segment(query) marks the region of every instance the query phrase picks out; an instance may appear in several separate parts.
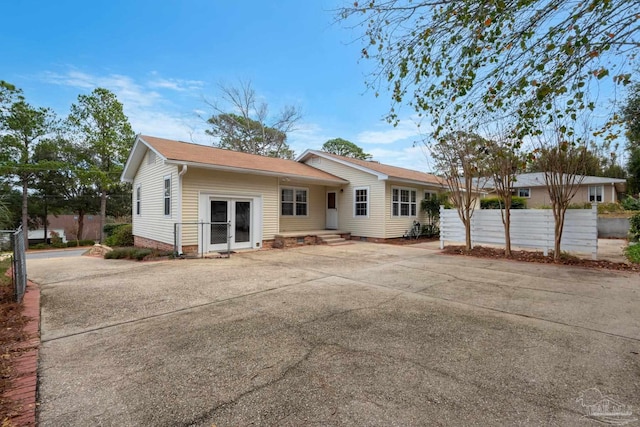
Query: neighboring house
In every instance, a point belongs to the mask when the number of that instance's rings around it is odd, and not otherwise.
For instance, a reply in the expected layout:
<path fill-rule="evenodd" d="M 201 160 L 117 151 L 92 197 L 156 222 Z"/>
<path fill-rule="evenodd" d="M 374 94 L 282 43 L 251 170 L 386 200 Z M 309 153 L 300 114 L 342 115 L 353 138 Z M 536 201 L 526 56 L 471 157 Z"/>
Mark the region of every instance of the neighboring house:
<path fill-rule="evenodd" d="M 100 237 L 100 219 L 99 215 L 94 215 L 88 214 L 84 215 L 83 224 L 83 235 L 78 238 L 77 236 L 78 228 L 78 216 L 71 214 L 63 214 L 59 215 L 48 215 L 48 227 L 63 229 L 68 240 L 91 240 L 98 241 Z"/>
<path fill-rule="evenodd" d="M 44 229 L 28 230 L 28 236 L 29 244 L 47 243 L 51 243 L 52 233 L 55 233 L 60 237 L 61 241 L 65 243 L 67 242 L 67 238 L 65 234 L 65 230 L 63 229 L 48 228 L 47 233 L 47 239 L 45 243 L 45 233 Z"/>
<path fill-rule="evenodd" d="M 622 179 L 591 176 L 584 176 L 582 181 L 571 203 L 587 203 L 616 202 L 624 195 L 626 188 L 626 180 Z M 526 198 L 527 208 L 536 208 L 542 206 L 550 206 L 551 204 L 543 172 L 536 173 L 517 174 L 516 181 L 513 186 L 513 195 Z M 494 197 L 496 194 L 491 192 L 492 182 L 488 181 L 484 186 L 488 191 L 487 197 Z"/>
<path fill-rule="evenodd" d="M 227 240 L 211 222 L 227 222 L 231 224 L 231 249 L 259 248 L 272 245 L 282 235 L 305 237 L 326 229 L 336 230 L 339 234 L 374 240 L 401 237 L 414 221 L 423 219 L 420 209 L 421 200 L 445 188 L 437 176 L 369 161 L 357 160 L 312 150 L 304 152 L 297 161 L 266 157 L 183 142 L 140 135 L 136 140 L 123 171 L 122 180 L 133 184 L 133 232 L 136 245 L 169 249 L 176 243 L 180 252 L 210 252 L 226 250 Z"/>

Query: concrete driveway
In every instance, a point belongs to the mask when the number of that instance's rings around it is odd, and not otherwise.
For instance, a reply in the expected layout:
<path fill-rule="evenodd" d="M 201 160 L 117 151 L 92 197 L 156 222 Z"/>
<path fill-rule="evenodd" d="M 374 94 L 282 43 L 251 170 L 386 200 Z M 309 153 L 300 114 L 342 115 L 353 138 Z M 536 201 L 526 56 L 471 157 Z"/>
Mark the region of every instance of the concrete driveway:
<path fill-rule="evenodd" d="M 631 415 L 621 416 L 627 421 L 638 418 L 640 403 L 640 275 L 442 255 L 424 247 L 357 243 L 338 247 L 320 246 L 246 253 L 226 259 L 140 263 L 83 257 L 28 261 L 30 279 L 42 285 L 42 344 L 39 372 L 39 421 L 42 426 L 116 425 L 120 426 L 359 425 L 599 425 L 585 417 L 588 407 L 605 398 L 630 406 Z"/>

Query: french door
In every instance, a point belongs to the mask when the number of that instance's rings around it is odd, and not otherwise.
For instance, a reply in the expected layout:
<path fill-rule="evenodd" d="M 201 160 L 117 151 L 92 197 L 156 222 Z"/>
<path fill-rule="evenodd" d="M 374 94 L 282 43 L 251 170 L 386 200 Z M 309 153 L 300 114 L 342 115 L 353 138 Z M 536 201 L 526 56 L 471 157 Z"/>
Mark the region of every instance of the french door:
<path fill-rule="evenodd" d="M 210 199 L 210 216 L 209 251 L 216 251 L 227 250 L 228 246 L 232 249 L 252 248 L 251 234 L 252 230 L 251 200 L 227 199 Z"/>

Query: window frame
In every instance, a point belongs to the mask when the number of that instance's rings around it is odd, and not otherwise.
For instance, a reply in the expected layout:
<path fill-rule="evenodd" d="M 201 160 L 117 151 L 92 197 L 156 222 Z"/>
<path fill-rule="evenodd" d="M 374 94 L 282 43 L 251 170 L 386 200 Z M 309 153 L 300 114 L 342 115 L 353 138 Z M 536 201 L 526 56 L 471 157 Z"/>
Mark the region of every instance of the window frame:
<path fill-rule="evenodd" d="M 136 216 L 140 216 L 141 214 L 141 184 L 136 185 L 135 202 L 135 208 Z"/>
<path fill-rule="evenodd" d="M 165 217 L 172 217 L 172 175 L 165 175 L 163 178 L 163 211 Z M 167 188 L 167 182 L 170 183 Z M 166 193 L 168 189 L 168 194 Z"/>
<path fill-rule="evenodd" d="M 529 199 L 531 196 L 531 188 L 526 188 L 522 187 L 524 188 L 518 188 L 517 191 L 517 197 L 525 198 Z M 521 195 L 521 193 L 520 192 L 524 190 L 526 190 L 527 194 L 526 196 Z"/>
<path fill-rule="evenodd" d="M 281 186 L 279 191 L 280 205 L 280 216 L 289 217 L 309 217 L 309 207 L 310 201 L 309 197 L 310 193 L 308 187 Z M 291 201 L 284 201 L 283 194 L 283 190 L 291 190 L 293 196 Z M 285 214 L 283 210 L 283 203 L 288 203 L 292 205 L 292 214 Z M 305 193 L 305 201 L 301 202 L 297 200 L 297 192 L 302 191 Z M 298 205 L 305 205 L 305 214 L 298 214 Z"/>
<path fill-rule="evenodd" d="M 587 198 L 589 203 L 603 203 L 604 201 L 604 193 L 605 193 L 604 189 L 604 185 L 590 185 L 588 188 L 588 196 Z M 598 194 L 598 192 L 596 191 L 594 199 L 596 200 L 591 200 L 591 192 L 592 188 L 597 190 L 597 189 L 601 190 L 600 191 L 600 200 L 597 200 Z"/>
<path fill-rule="evenodd" d="M 353 188 L 353 218 L 369 218 L 370 206 L 370 190 L 369 186 L 361 186 Z M 357 192 L 362 190 L 366 191 L 366 200 L 363 202 L 357 200 Z M 364 203 L 365 203 L 366 214 L 364 215 L 358 214 L 358 205 Z"/>
<path fill-rule="evenodd" d="M 408 187 L 391 186 L 391 216 L 395 218 L 414 218 L 418 216 L 417 189 Z M 402 191 L 408 191 L 408 201 L 403 203 L 402 199 Z M 402 205 L 408 205 L 408 214 L 404 215 L 402 213 Z M 398 195 L 398 200 L 394 200 L 394 194 L 396 190 Z M 394 207 L 397 203 L 397 209 L 394 215 Z M 412 192 L 413 194 L 413 202 L 412 199 Z"/>

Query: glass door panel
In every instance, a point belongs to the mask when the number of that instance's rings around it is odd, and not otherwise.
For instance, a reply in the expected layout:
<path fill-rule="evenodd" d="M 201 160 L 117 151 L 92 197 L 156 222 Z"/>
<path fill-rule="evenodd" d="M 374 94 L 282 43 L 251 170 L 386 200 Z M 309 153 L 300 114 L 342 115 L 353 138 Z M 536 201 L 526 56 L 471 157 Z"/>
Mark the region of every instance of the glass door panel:
<path fill-rule="evenodd" d="M 227 243 L 227 233 L 228 211 L 228 201 L 222 200 L 211 200 L 211 221 L 210 244 L 223 244 Z"/>
<path fill-rule="evenodd" d="M 236 243 L 250 242 L 251 214 L 251 202 L 245 201 L 235 201 L 235 232 L 234 234 L 235 242 Z"/>

